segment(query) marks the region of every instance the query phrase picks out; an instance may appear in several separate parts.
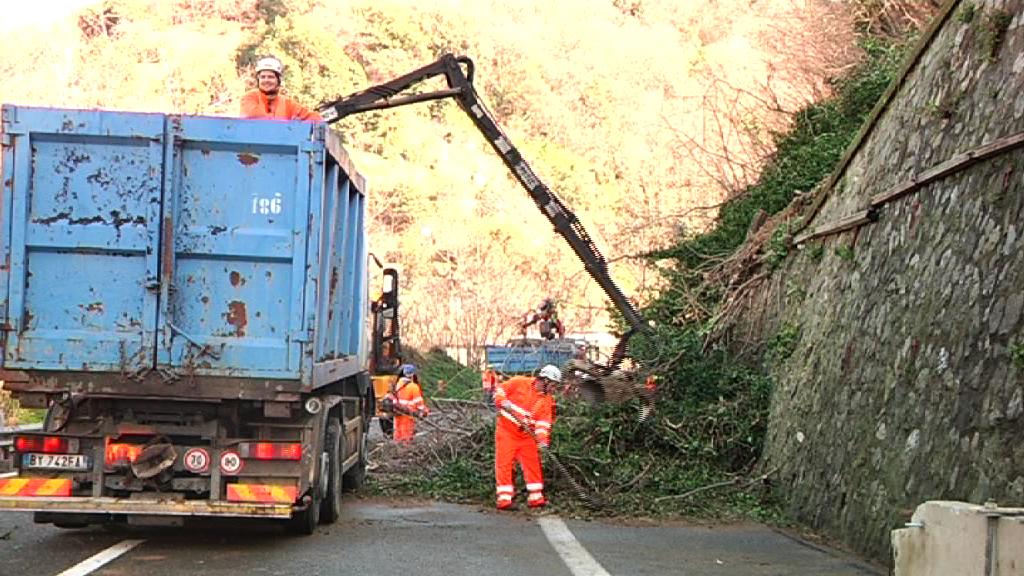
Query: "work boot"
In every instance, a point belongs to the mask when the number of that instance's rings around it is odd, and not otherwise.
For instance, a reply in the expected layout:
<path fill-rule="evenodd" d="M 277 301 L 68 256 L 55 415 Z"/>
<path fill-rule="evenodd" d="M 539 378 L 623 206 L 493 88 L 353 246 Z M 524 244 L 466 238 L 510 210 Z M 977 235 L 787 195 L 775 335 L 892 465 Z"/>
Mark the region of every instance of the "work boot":
<path fill-rule="evenodd" d="M 515 511 L 517 506 L 513 503 L 504 503 L 502 504 L 497 504 L 495 508 L 499 511 Z"/>
<path fill-rule="evenodd" d="M 542 491 L 537 491 L 529 494 L 527 501 L 530 508 L 543 508 L 547 503 L 546 498 Z"/>

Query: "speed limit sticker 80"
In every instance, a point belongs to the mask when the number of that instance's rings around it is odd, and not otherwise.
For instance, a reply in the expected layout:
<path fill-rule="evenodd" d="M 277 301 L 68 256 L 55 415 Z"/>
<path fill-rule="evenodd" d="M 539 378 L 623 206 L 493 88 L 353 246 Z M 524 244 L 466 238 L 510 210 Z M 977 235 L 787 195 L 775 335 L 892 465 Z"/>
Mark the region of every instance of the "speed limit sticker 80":
<path fill-rule="evenodd" d="M 220 468 L 223 473 L 229 475 L 238 473 L 241 470 L 243 462 L 240 456 L 236 452 L 228 451 L 222 454 L 220 458 Z"/>

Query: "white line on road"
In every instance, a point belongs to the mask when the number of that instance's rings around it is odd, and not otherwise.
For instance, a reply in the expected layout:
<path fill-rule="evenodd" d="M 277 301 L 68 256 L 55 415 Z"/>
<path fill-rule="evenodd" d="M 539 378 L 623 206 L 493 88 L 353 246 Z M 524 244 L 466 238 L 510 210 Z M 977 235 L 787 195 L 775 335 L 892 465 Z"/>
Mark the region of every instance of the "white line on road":
<path fill-rule="evenodd" d="M 91 573 L 142 543 L 145 540 L 125 540 L 107 549 L 100 552 L 80 563 L 57 575 L 58 576 L 84 576 Z"/>
<path fill-rule="evenodd" d="M 542 516 L 538 521 L 545 535 L 553 547 L 559 554 L 574 576 L 611 576 L 589 553 L 577 540 L 562 520 L 556 516 Z"/>
<path fill-rule="evenodd" d="M 4 478 L 16 476 L 17 472 L 8 472 L 10 473 L 6 473 L 0 474 L 0 478 Z"/>

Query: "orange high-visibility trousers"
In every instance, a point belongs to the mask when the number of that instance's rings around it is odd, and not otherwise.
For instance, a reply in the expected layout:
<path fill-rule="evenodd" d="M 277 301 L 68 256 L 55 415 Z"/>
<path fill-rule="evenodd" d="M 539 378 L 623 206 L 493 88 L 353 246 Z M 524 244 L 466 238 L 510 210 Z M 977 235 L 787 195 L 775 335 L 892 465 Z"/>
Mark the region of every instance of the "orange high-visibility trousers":
<path fill-rule="evenodd" d="M 536 441 L 528 434 L 516 431 L 512 432 L 508 428 L 498 425 L 495 434 L 495 468 L 497 499 L 496 504 L 498 508 L 512 507 L 515 489 L 515 464 L 517 460 L 522 468 L 528 492 L 528 504 L 533 507 L 546 505 L 546 500 L 543 491 L 544 486 L 540 456 Z"/>
<path fill-rule="evenodd" d="M 394 439 L 397 441 L 411 441 L 414 435 L 415 427 L 415 418 L 411 416 L 401 415 L 394 415 Z"/>

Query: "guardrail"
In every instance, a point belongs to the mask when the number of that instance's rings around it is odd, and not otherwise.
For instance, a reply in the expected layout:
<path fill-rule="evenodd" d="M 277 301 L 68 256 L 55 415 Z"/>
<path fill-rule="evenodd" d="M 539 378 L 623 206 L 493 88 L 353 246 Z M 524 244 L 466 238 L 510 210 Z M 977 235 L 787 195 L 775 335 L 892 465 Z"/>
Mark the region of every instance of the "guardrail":
<path fill-rule="evenodd" d="M 31 424 L 9 427 L 0 427 L 0 474 L 13 470 L 14 466 L 13 457 L 14 453 L 13 448 L 14 436 L 19 433 L 26 432 L 36 432 L 42 430 L 42 424 Z"/>

